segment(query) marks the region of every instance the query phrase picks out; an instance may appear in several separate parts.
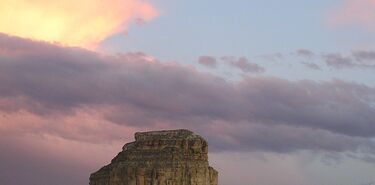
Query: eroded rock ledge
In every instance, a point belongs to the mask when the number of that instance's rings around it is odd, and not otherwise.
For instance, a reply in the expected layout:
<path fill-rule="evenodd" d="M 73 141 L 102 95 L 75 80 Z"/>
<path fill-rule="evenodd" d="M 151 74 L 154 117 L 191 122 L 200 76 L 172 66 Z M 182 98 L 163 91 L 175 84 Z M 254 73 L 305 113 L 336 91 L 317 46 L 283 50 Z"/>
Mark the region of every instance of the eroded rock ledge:
<path fill-rule="evenodd" d="M 197 135 L 190 131 L 181 129 L 182 130 L 169 130 L 161 131 L 141 132 L 135 133 L 135 141 L 124 145 L 121 152 L 113 159 L 109 165 L 105 166 L 90 176 L 90 185 L 218 185 L 218 172 L 208 165 L 208 157 L 207 142 L 201 136 Z"/>

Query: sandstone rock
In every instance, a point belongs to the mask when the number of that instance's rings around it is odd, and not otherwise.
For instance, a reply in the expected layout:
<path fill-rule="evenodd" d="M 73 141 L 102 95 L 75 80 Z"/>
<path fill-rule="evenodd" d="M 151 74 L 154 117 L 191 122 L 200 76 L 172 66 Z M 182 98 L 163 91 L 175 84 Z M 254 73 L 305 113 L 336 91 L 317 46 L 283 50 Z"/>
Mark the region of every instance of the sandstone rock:
<path fill-rule="evenodd" d="M 207 142 L 200 136 L 188 130 L 170 130 L 168 131 L 162 131 L 140 132 L 135 134 L 135 141 L 124 145 L 121 152 L 113 159 L 109 165 L 105 166 L 90 176 L 90 185 L 218 185 L 218 172 L 208 165 L 208 157 Z"/>

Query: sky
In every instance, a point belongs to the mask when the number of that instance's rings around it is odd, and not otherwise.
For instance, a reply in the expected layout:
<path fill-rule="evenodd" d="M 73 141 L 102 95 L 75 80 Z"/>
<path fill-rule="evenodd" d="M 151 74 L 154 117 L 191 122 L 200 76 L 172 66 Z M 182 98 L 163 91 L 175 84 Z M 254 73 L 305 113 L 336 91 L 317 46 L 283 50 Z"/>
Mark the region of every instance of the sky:
<path fill-rule="evenodd" d="M 39 0 L 0 0 L 0 184 L 13 185 L 31 184 L 78 185 L 88 184 L 89 175 L 111 161 L 125 143 L 133 141 L 135 132 L 179 128 L 189 129 L 206 138 L 209 144 L 209 163 L 219 171 L 219 185 L 375 185 L 375 0 L 317 0 L 313 1 L 283 0 L 184 1 L 180 0 L 63 0 L 59 1 Z"/>

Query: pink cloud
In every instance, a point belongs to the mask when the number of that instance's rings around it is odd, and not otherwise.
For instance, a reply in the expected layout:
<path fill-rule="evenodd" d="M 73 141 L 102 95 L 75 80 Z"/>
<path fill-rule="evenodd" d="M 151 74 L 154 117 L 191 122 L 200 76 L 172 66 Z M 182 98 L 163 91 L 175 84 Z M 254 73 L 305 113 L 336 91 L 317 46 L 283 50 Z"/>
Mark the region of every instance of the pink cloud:
<path fill-rule="evenodd" d="M 334 26 L 338 26 L 353 25 L 360 26 L 366 29 L 371 31 L 375 31 L 375 0 L 346 0 L 343 5 L 340 6 L 340 7 L 333 11 L 328 21 L 330 25 Z"/>
<path fill-rule="evenodd" d="M 25 136 L 32 135 L 42 137 L 50 136 L 62 139 L 90 143 L 105 143 L 122 142 L 131 140 L 134 132 L 139 130 L 128 126 L 123 126 L 112 124 L 103 117 L 103 112 L 107 111 L 105 107 L 93 107 L 91 108 L 85 108 L 75 109 L 74 114 L 60 115 L 37 115 L 25 110 L 14 111 L 8 112 L 0 111 L 0 132 L 1 134 Z M 5 101 L 0 101 L 2 103 Z"/>

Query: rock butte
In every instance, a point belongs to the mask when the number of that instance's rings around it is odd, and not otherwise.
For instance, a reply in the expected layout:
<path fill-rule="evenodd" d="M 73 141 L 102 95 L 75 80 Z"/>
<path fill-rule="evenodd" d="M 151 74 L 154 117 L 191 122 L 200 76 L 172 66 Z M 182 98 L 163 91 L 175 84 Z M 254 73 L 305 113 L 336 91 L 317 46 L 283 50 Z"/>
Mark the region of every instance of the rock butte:
<path fill-rule="evenodd" d="M 208 146 L 206 141 L 200 136 L 188 130 L 180 130 L 169 130 L 161 131 L 141 132 L 135 133 L 135 141 L 124 145 L 121 152 L 113 159 L 109 165 L 103 167 L 98 171 L 90 175 L 90 185 L 218 185 L 218 172 L 208 165 Z"/>

